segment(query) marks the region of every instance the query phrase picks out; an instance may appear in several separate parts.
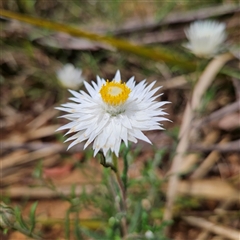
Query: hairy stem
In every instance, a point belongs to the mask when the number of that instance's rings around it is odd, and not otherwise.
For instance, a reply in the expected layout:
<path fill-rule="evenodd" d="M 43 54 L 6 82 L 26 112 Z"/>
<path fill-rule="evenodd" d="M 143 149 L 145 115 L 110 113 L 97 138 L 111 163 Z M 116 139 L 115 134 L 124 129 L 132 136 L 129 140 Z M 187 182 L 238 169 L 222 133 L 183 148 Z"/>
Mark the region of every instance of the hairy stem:
<path fill-rule="evenodd" d="M 122 204 L 121 205 L 121 209 L 123 213 L 123 215 L 121 221 L 122 232 L 123 238 L 127 235 L 127 221 L 126 217 L 127 213 L 126 194 L 126 189 L 119 172 L 118 163 L 118 159 L 114 153 L 112 153 L 112 157 L 113 163 L 114 166 L 116 171 L 114 171 L 121 196 L 121 200 Z"/>

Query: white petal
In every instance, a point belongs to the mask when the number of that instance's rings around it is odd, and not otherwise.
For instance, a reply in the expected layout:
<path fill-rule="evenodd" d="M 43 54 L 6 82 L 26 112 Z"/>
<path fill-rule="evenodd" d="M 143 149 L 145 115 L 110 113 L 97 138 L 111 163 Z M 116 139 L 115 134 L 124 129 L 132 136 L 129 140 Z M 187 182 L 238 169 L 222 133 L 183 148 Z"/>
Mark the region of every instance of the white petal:
<path fill-rule="evenodd" d="M 76 126 L 76 122 L 71 122 L 63 126 L 58 128 L 56 131 L 58 131 L 72 128 L 72 127 Z"/>
<path fill-rule="evenodd" d="M 91 97 L 95 97 L 96 93 L 96 91 L 94 89 L 89 83 L 85 82 L 84 83 L 84 84 L 86 88 L 91 96 Z"/>
<path fill-rule="evenodd" d="M 68 91 L 77 98 L 82 98 L 81 94 L 75 91 L 71 90 Z"/>
<path fill-rule="evenodd" d="M 219 51 L 221 46 L 225 40 L 226 39 L 225 24 L 210 20 L 207 20 L 203 21 L 197 21 L 191 24 L 189 28 L 184 30 L 187 38 L 188 38 L 189 42 L 189 43 L 183 45 L 195 54 L 196 56 L 209 58 L 213 56 Z"/>
<path fill-rule="evenodd" d="M 131 123 L 129 119 L 126 115 L 120 115 L 119 117 L 121 118 L 121 122 L 124 127 L 128 129 L 132 129 L 132 127 Z"/>
<path fill-rule="evenodd" d="M 127 128 L 126 128 L 123 126 L 122 126 L 120 135 L 122 140 L 123 140 L 126 146 L 128 146 L 128 133 Z"/>
<path fill-rule="evenodd" d="M 135 137 L 139 139 L 147 142 L 151 144 L 152 144 L 150 140 L 140 131 L 140 130 L 136 129 L 131 130 L 133 131 L 134 138 Z"/>
<path fill-rule="evenodd" d="M 114 81 L 119 82 L 121 81 L 121 75 L 119 70 L 117 70 L 117 71 L 114 78 L 113 79 Z"/>
<path fill-rule="evenodd" d="M 127 81 L 126 85 L 131 89 L 132 89 L 136 86 L 135 85 L 134 77 L 132 77 Z"/>

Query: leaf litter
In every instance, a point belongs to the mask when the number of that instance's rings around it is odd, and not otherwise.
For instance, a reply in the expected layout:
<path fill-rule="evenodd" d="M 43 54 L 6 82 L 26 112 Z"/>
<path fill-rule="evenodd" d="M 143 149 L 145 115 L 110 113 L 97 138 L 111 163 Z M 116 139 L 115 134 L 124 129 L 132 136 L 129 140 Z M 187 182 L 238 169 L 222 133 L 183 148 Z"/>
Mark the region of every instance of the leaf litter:
<path fill-rule="evenodd" d="M 186 197 L 195 198 L 201 203 L 201 207 L 180 210 L 175 212 L 167 204 L 164 211 L 169 211 L 168 218 L 177 219 L 171 228 L 170 237 L 174 239 L 196 239 L 205 236 L 201 239 L 213 239 L 212 234 L 228 239 L 235 239 L 239 231 L 239 222 L 234 225 L 232 220 L 225 224 L 229 211 L 235 211 L 239 206 L 239 171 L 234 171 L 239 164 L 240 159 L 238 148 L 222 151 L 224 144 L 239 140 L 239 125 L 237 120 L 239 113 L 239 89 L 236 82 L 229 88 L 229 82 L 226 76 L 222 85 L 225 89 L 222 96 L 228 96 L 232 90 L 236 88 L 236 96 L 232 95 L 221 108 L 217 107 L 208 114 L 206 109 L 201 118 L 193 118 L 191 114 L 199 107 L 202 96 L 206 91 L 204 84 L 210 85 L 221 66 L 216 58 L 213 63 L 202 76 L 203 81 L 199 81 L 193 99 L 191 111 L 184 115 L 182 114 L 190 98 L 190 91 L 195 77 L 193 73 L 174 73 L 160 74 L 164 70 L 137 58 L 128 56 L 115 56 L 114 52 L 102 54 L 98 45 L 89 45 L 85 42 L 81 43 L 80 49 L 90 55 L 89 61 L 80 56 L 83 52 L 77 54 L 75 46 L 64 47 L 62 42 L 59 47 L 63 52 L 55 50 L 49 46 L 34 44 L 30 41 L 26 41 L 32 28 L 25 28 L 20 29 L 10 22 L 1 23 L 4 27 L 2 32 L 5 58 L 1 58 L 1 66 L 3 70 L 1 81 L 1 126 L 3 126 L 0 138 L 1 142 L 1 189 L 2 197 L 8 197 L 15 204 L 19 205 L 23 204 L 22 198 L 30 199 L 24 207 L 23 213 L 26 217 L 35 198 L 40 200 L 37 209 L 37 217 L 41 219 L 39 228 L 44 229 L 45 233 L 53 239 L 57 237 L 64 239 L 64 235 L 61 228 L 69 203 L 61 200 L 61 196 L 68 196 L 72 191 L 72 186 L 76 185 L 75 191 L 76 195 L 86 193 L 93 194 L 99 186 L 101 192 L 107 191 L 101 181 L 99 165 L 96 159 L 86 159 L 87 153 L 80 152 L 81 146 L 67 153 L 61 137 L 55 131 L 61 121 L 54 120 L 57 113 L 54 108 L 66 95 L 53 77 L 61 59 L 69 58 L 77 61 L 82 60 L 86 67 L 86 74 L 88 79 L 95 79 L 89 63 L 93 64 L 91 57 L 94 50 L 102 72 L 110 76 L 116 70 L 115 62 L 129 67 L 123 74 L 127 77 L 135 72 L 142 79 L 150 76 L 150 80 L 159 79 L 159 84 L 164 86 L 164 98 L 173 103 L 169 111 L 173 123 L 165 125 L 168 130 L 179 126 L 181 122 L 197 126 L 197 132 L 191 134 L 193 141 L 187 136 L 181 150 L 184 154 L 180 166 L 173 171 L 179 171 L 182 175 L 178 180 L 178 186 L 175 181 L 172 188 L 169 176 L 171 167 L 170 154 L 176 143 L 172 133 L 164 134 L 155 132 L 148 135 L 158 149 L 163 148 L 167 151 L 156 171 L 159 177 L 167 182 L 162 185 L 158 191 L 166 195 L 168 189 L 174 190 L 174 198 Z M 143 170 L 155 151 L 141 142 L 142 149 L 137 156 L 129 173 L 130 179 L 141 179 Z M 42 162 L 43 179 L 50 184 L 56 185 L 56 192 L 43 186 L 41 181 L 33 176 L 37 164 Z M 82 209 L 79 213 L 79 219 L 92 221 L 99 214 L 94 206 L 89 206 L 89 209 Z M 8 234 L 8 239 L 24 239 L 18 232 Z M 203 147 L 214 145 L 217 149 L 207 149 L 201 148 L 189 151 L 199 144 Z M 134 30 L 129 27 L 123 27 L 119 32 L 126 28 L 130 37 L 134 35 Z M 238 106 L 230 113 L 225 108 L 234 104 Z M 210 124 L 211 115 L 223 111 L 214 117 L 215 125 Z M 201 211 L 209 211 L 204 218 L 197 216 Z M 60 220 L 60 223 L 50 224 L 46 219 Z M 213 103 L 221 100 L 221 95 L 216 94 Z M 208 210 L 208 206 L 213 200 L 215 208 Z M 146 27 L 146 32 L 153 35 L 151 27 Z M 223 55 L 226 61 L 234 58 L 229 55 Z M 45 72 L 45 67 L 49 67 L 49 73 Z M 212 221 L 212 217 L 217 214 L 217 218 Z M 137 194 L 142 188 L 134 190 Z M 139 72 L 142 65 L 146 68 Z M 166 201 L 174 202 L 171 198 Z M 81 155 L 76 158 L 75 153 Z M 164 76 L 170 77 L 167 81 Z M 196 214 L 191 216 L 195 209 Z M 198 10 L 200 14 L 204 10 Z"/>

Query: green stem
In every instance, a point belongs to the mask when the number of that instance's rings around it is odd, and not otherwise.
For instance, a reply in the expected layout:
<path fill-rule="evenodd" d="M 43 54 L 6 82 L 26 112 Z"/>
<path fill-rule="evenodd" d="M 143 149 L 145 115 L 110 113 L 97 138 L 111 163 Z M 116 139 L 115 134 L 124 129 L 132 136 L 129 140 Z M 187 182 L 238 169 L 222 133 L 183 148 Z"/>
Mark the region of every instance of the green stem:
<path fill-rule="evenodd" d="M 126 189 L 123 182 L 121 177 L 120 176 L 118 164 L 118 160 L 117 156 L 113 153 L 112 152 L 112 156 L 113 164 L 114 166 L 116 171 L 114 171 L 116 178 L 120 191 L 122 203 L 121 210 L 122 208 L 123 215 L 121 221 L 123 239 L 127 234 L 128 230 L 127 229 L 127 221 L 126 217 L 127 213 L 126 194 Z"/>
<path fill-rule="evenodd" d="M 22 233 L 27 236 L 37 240 L 39 240 L 44 239 L 42 238 L 38 235 L 35 234 L 31 232 L 27 229 L 22 228 L 18 223 L 16 223 L 13 225 L 13 229 L 14 229 Z"/>
<path fill-rule="evenodd" d="M 128 171 L 128 162 L 127 157 L 129 150 L 129 148 L 125 153 L 123 158 L 124 162 L 124 166 L 123 171 L 122 180 L 124 185 L 125 191 L 127 191 L 128 179 L 127 173 Z"/>

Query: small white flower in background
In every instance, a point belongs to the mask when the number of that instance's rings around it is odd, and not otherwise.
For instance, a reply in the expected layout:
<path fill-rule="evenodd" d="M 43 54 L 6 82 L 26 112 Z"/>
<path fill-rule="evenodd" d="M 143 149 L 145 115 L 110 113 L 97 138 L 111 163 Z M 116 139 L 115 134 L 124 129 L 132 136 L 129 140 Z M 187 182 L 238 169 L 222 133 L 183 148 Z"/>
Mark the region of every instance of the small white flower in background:
<path fill-rule="evenodd" d="M 151 142 L 141 131 L 154 130 L 159 130 L 163 129 L 159 122 L 169 120 L 163 116 L 166 114 L 161 107 L 167 103 L 166 101 L 159 102 L 155 99 L 161 95 L 152 96 L 161 88 L 159 87 L 151 90 L 155 83 L 147 84 L 145 80 L 136 85 L 133 77 L 129 79 L 126 83 L 121 83 L 121 76 L 119 71 L 117 71 L 113 81 L 109 82 L 97 76 L 97 83 L 92 81 L 92 85 L 84 81 L 84 83 L 89 95 L 83 91 L 78 92 L 69 90 L 74 97 L 70 98 L 74 103 L 67 103 L 56 109 L 70 113 L 63 116 L 71 122 L 57 129 L 60 130 L 70 129 L 66 134 L 76 133 L 65 141 L 75 140 L 69 145 L 68 149 L 82 141 L 87 140 L 84 149 L 93 141 L 94 157 L 101 149 L 106 157 L 109 150 L 118 156 L 121 142 L 124 141 L 125 145 L 130 141 L 136 143 L 138 138 L 151 144 Z"/>
<path fill-rule="evenodd" d="M 154 235 L 152 231 L 149 230 L 145 232 L 145 237 L 148 239 L 153 239 L 154 237 Z"/>
<path fill-rule="evenodd" d="M 225 24 L 210 20 L 206 20 L 204 21 L 197 21 L 191 24 L 189 28 L 185 30 L 186 37 L 187 37 L 189 41 L 188 43 L 183 46 L 187 48 L 192 52 L 192 53 L 199 57 L 203 57 L 207 58 L 212 57 L 216 54 L 218 53 L 221 48 L 221 46 L 225 40 L 226 39 Z"/>
<path fill-rule="evenodd" d="M 71 64 L 67 64 L 57 71 L 57 76 L 59 80 L 64 87 L 76 90 L 77 89 L 83 84 L 84 79 L 82 76 L 82 70 L 74 67 L 75 66 Z"/>

